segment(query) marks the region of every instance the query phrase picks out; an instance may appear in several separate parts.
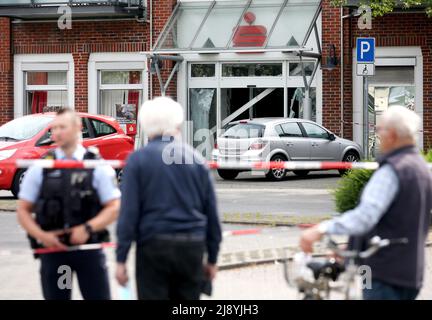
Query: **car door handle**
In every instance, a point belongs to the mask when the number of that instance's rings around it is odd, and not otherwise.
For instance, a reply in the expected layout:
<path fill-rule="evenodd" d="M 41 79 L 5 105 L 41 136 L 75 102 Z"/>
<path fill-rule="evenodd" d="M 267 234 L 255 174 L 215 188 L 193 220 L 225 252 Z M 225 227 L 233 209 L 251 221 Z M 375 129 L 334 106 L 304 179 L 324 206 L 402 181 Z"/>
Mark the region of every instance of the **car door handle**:
<path fill-rule="evenodd" d="M 286 145 L 289 146 L 294 146 L 294 143 L 292 142 L 287 142 Z"/>
<path fill-rule="evenodd" d="M 316 147 L 320 145 L 317 143 L 312 143 L 311 145 L 312 147 Z"/>

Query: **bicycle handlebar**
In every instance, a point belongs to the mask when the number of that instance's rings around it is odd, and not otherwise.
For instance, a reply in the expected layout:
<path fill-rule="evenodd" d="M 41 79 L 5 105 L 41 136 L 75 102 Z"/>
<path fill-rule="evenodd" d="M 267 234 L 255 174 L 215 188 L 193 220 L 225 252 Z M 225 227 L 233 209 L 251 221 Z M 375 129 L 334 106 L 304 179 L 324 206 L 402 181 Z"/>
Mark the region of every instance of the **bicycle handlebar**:
<path fill-rule="evenodd" d="M 378 251 L 383 248 L 387 247 L 391 245 L 405 244 L 409 243 L 407 238 L 390 239 L 382 239 L 378 236 L 374 236 L 370 241 L 370 246 L 365 250 L 360 252 L 355 250 L 344 250 L 340 249 L 335 241 L 329 238 L 328 243 L 328 248 L 335 252 L 339 257 L 350 259 L 361 258 L 363 259 L 368 258 L 375 254 Z"/>

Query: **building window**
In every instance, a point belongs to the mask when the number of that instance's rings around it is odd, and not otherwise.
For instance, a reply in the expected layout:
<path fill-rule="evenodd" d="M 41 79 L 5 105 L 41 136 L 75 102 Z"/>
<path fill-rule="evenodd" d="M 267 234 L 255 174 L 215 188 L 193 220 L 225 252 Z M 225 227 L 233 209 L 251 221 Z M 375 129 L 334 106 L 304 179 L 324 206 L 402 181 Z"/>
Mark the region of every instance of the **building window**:
<path fill-rule="evenodd" d="M 55 111 L 61 108 L 68 107 L 74 109 L 75 95 L 74 60 L 72 54 L 16 54 L 14 57 L 14 117 L 17 118 L 28 114 Z"/>
<path fill-rule="evenodd" d="M 289 76 L 293 77 L 294 76 L 302 76 L 302 64 L 300 63 L 289 63 Z M 306 76 L 311 76 L 313 72 L 314 68 L 314 62 L 304 62 L 303 64 Z"/>
<path fill-rule="evenodd" d="M 25 87 L 25 107 L 24 114 L 31 114 L 52 111 L 54 111 L 68 106 L 68 95 L 67 72 L 65 71 L 58 72 L 58 71 L 29 71 L 25 73 L 26 84 Z"/>
<path fill-rule="evenodd" d="M 215 77 L 216 68 L 215 64 L 192 64 L 191 67 L 191 78 L 208 77 Z"/>
<path fill-rule="evenodd" d="M 282 76 L 282 63 L 271 64 L 273 63 L 255 63 L 253 64 L 222 64 L 222 76 L 225 77 L 278 77 Z"/>
<path fill-rule="evenodd" d="M 137 70 L 119 71 L 112 71 L 104 70 L 100 72 L 99 96 L 98 113 L 101 114 L 116 117 L 119 109 L 128 109 L 135 115 L 138 109 L 138 108 L 142 103 L 142 97 L 143 93 L 142 86 L 142 71 Z"/>

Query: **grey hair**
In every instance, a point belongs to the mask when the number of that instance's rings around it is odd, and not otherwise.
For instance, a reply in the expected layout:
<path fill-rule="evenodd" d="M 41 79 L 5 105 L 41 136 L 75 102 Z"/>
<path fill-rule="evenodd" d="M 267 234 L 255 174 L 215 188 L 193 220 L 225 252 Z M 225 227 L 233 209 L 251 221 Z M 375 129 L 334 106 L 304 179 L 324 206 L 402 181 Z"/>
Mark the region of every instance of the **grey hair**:
<path fill-rule="evenodd" d="M 182 106 L 170 98 L 164 97 L 159 97 L 145 102 L 140 109 L 139 114 L 139 121 L 142 128 L 146 135 L 151 138 L 160 135 L 174 135 L 181 126 L 184 120 L 184 115 Z"/>
<path fill-rule="evenodd" d="M 383 118 L 385 125 L 389 128 L 393 128 L 396 132 L 399 138 L 410 138 L 416 140 L 419 131 L 421 120 L 419 116 L 414 112 L 405 107 L 401 106 L 392 106 L 384 113 Z"/>

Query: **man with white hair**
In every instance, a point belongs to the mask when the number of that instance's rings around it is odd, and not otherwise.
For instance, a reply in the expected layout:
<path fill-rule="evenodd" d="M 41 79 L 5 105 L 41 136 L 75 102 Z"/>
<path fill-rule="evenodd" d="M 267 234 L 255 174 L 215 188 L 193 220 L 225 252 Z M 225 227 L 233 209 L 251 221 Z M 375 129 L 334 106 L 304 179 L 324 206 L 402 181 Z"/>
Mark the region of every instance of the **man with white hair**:
<path fill-rule="evenodd" d="M 312 252 L 313 243 L 321 239 L 324 234 L 338 234 L 351 236 L 349 245 L 352 249 L 363 250 L 368 247 L 369 240 L 374 236 L 378 235 L 383 239 L 393 239 L 408 238 L 408 245 L 395 245 L 382 249 L 371 257 L 360 262 L 364 265 L 370 266 L 372 273 L 372 288 L 363 289 L 363 299 L 376 300 L 386 299 L 397 300 L 414 300 L 418 294 L 423 282 L 425 248 L 432 206 L 432 181 L 430 172 L 426 163 L 415 145 L 420 119 L 414 112 L 402 107 L 395 106 L 388 109 L 383 116 L 381 123 L 377 127 L 377 132 L 380 138 L 380 147 L 382 156 L 379 161 L 380 167 L 374 174 L 364 189 L 358 206 L 352 210 L 345 212 L 342 216 L 321 223 L 303 232 L 300 242 L 301 249 L 306 252 Z"/>
<path fill-rule="evenodd" d="M 139 111 L 140 123 L 149 140 L 147 146 L 131 155 L 125 168 L 121 187 L 122 189 L 121 207 L 117 230 L 118 240 L 116 278 L 121 285 L 126 285 L 128 278 L 125 262 L 132 242 L 137 242 L 136 257 L 136 275 L 138 299 L 165 300 L 169 299 L 198 300 L 202 290 L 209 295 L 209 283 L 215 277 L 217 257 L 221 240 L 221 228 L 217 212 L 215 193 L 211 173 L 205 165 L 204 160 L 193 148 L 180 141 L 180 132 L 183 121 L 183 109 L 179 104 L 168 98 L 157 98 L 145 103 Z M 205 264 L 203 257 L 207 254 Z"/>

